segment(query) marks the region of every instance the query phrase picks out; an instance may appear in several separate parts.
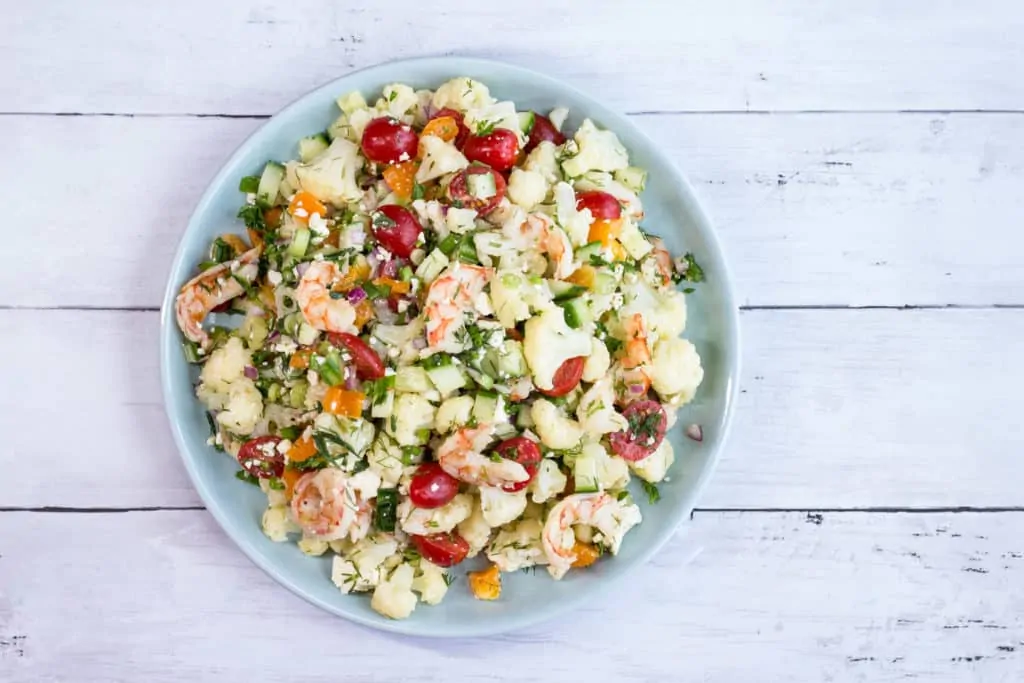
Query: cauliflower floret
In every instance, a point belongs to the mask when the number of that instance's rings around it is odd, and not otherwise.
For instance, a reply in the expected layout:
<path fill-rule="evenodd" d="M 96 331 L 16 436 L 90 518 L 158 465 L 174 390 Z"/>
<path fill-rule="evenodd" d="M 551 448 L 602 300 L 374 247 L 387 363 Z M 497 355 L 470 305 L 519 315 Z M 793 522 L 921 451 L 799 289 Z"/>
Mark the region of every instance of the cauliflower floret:
<path fill-rule="evenodd" d="M 467 167 L 469 163 L 463 154 L 452 144 L 447 142 L 436 136 L 427 136 L 420 139 L 420 147 L 423 154 L 422 163 L 416 173 L 416 181 L 421 184 L 440 177 L 448 173 L 459 171 Z"/>
<path fill-rule="evenodd" d="M 523 164 L 525 170 L 537 173 L 544 179 L 547 187 L 552 186 L 561 179 L 558 164 L 555 145 L 549 141 L 542 141 L 530 152 Z"/>
<path fill-rule="evenodd" d="M 412 590 L 414 578 L 414 568 L 407 563 L 403 563 L 394 570 L 389 577 L 378 585 L 374 591 L 371 601 L 371 607 L 379 613 L 393 619 L 403 619 L 408 617 L 416 607 L 417 599 Z"/>
<path fill-rule="evenodd" d="M 532 404 L 530 412 L 534 427 L 543 444 L 552 449 L 559 450 L 571 449 L 579 443 L 583 435 L 583 431 L 578 423 L 562 414 L 556 406 L 545 399 L 538 399 Z"/>
<path fill-rule="evenodd" d="M 470 131 L 476 131 L 482 128 L 490 127 L 507 129 L 515 133 L 521 148 L 525 142 L 525 137 L 522 132 L 514 103 L 510 101 L 500 101 L 480 107 L 471 108 L 465 112 L 464 121 Z"/>
<path fill-rule="evenodd" d="M 576 412 L 576 416 L 582 428 L 587 435 L 598 440 L 602 435 L 622 431 L 628 427 L 627 419 L 615 410 L 614 401 L 614 390 L 611 376 L 605 374 L 588 389 L 580 399 Z"/>
<path fill-rule="evenodd" d="M 577 210 L 575 190 L 568 183 L 560 182 L 554 186 L 554 196 L 556 208 L 556 215 L 558 222 L 568 235 L 574 246 L 582 246 L 588 242 L 589 229 L 593 219 L 592 212 L 588 209 Z"/>
<path fill-rule="evenodd" d="M 518 321 L 526 320 L 530 317 L 531 309 L 546 308 L 552 299 L 550 290 L 546 283 L 531 284 L 527 276 L 514 270 L 504 269 L 497 271 L 490 285 L 490 298 L 498 320 L 505 328 L 513 328 Z"/>
<path fill-rule="evenodd" d="M 588 355 L 591 350 L 591 336 L 585 332 L 571 329 L 566 323 L 562 309 L 552 305 L 538 316 L 529 319 L 525 324 L 524 345 L 524 354 L 531 371 L 533 382 L 540 389 L 551 390 L 554 374 L 567 359 Z"/>
<path fill-rule="evenodd" d="M 525 509 L 527 501 L 525 489 L 515 492 L 507 492 L 498 487 L 480 486 L 480 503 L 484 519 L 490 527 L 499 527 L 518 518 Z"/>
<path fill-rule="evenodd" d="M 262 517 L 262 528 L 265 535 L 271 540 L 275 542 L 283 542 L 288 540 L 288 533 L 296 533 L 300 530 L 291 520 L 289 514 L 287 505 L 267 507 Z"/>
<path fill-rule="evenodd" d="M 686 322 L 686 310 L 685 295 L 673 289 L 655 290 L 642 280 L 631 278 L 622 284 L 623 304 L 618 310 L 618 321 L 627 321 L 635 314 L 641 314 L 650 333 L 659 337 L 668 338 L 676 337 L 684 331 Z M 655 341 L 651 338 L 649 344 Z"/>
<path fill-rule="evenodd" d="M 397 552 L 398 544 L 392 535 L 380 534 L 373 537 L 368 537 L 360 540 L 347 552 L 346 557 L 334 557 L 332 569 L 332 580 L 344 593 L 366 591 L 378 585 L 385 571 L 384 566 L 387 559 Z"/>
<path fill-rule="evenodd" d="M 412 341 L 423 335 L 425 323 L 423 316 L 418 316 L 407 325 L 398 325 L 378 324 L 373 327 L 372 336 L 387 345 L 389 354 L 397 350 L 397 359 L 400 364 L 407 364 L 413 362 L 419 358 L 419 353 Z"/>
<path fill-rule="evenodd" d="M 599 130 L 590 119 L 585 119 L 573 137 L 580 151 L 573 157 L 562 162 L 562 168 L 569 177 L 578 177 L 589 171 L 614 171 L 628 167 L 628 154 L 626 149 L 618 139 L 614 132 L 606 130 Z"/>
<path fill-rule="evenodd" d="M 685 339 L 675 338 L 660 339 L 654 346 L 652 369 L 652 385 L 662 399 L 675 406 L 685 404 L 692 400 L 704 376 L 700 358 L 694 345 Z"/>
<path fill-rule="evenodd" d="M 445 434 L 469 423 L 474 403 L 473 396 L 462 395 L 449 398 L 442 402 L 436 413 L 434 424 L 434 428 L 437 432 Z"/>
<path fill-rule="evenodd" d="M 525 519 L 501 530 L 487 549 L 487 558 L 503 572 L 509 572 L 539 564 L 547 563 L 541 540 L 543 529 L 543 522 L 539 519 Z"/>
<path fill-rule="evenodd" d="M 434 424 L 436 409 L 427 399 L 417 394 L 403 393 L 398 395 L 393 413 L 397 418 L 393 421 L 388 421 L 386 428 L 387 433 L 394 437 L 401 446 L 421 445 L 426 442 L 426 438 Z"/>
<path fill-rule="evenodd" d="M 448 583 L 446 579 L 446 572 L 441 568 L 422 558 L 419 563 L 418 571 L 412 585 L 412 589 L 420 594 L 420 600 L 426 604 L 437 605 L 442 601 L 448 589 Z"/>
<path fill-rule="evenodd" d="M 457 77 L 446 82 L 437 88 L 433 95 L 432 102 L 435 109 L 450 108 L 461 112 L 486 106 L 496 102 L 490 95 L 488 87 L 482 83 L 473 79 L 465 77 Z"/>
<path fill-rule="evenodd" d="M 239 379 L 244 377 L 244 370 L 246 366 L 251 365 L 251 354 L 240 339 L 236 337 L 230 337 L 224 345 L 214 351 L 204 365 L 200 375 L 200 384 L 215 392 L 226 392 L 230 384 Z"/>
<path fill-rule="evenodd" d="M 261 419 L 263 410 L 262 395 L 251 380 L 235 381 L 230 387 L 227 400 L 223 410 L 217 414 L 216 421 L 234 434 L 243 435 L 251 434 Z"/>
<path fill-rule="evenodd" d="M 374 443 L 368 455 L 369 470 L 374 472 L 382 479 L 382 485 L 389 487 L 396 487 L 403 474 L 404 468 L 408 465 L 418 464 L 422 459 L 422 455 L 409 456 L 404 453 L 402 448 L 394 439 L 382 434 Z"/>
<path fill-rule="evenodd" d="M 415 109 L 419 103 L 419 98 L 412 88 L 404 84 L 396 83 L 384 86 L 382 90 L 382 96 L 375 105 L 379 113 L 390 115 L 407 123 L 413 123 L 415 115 Z"/>
<path fill-rule="evenodd" d="M 607 374 L 610 366 L 610 355 L 604 342 L 596 338 L 592 338 L 591 343 L 591 352 L 587 357 L 584 366 L 582 380 L 588 382 L 594 382 Z"/>
<path fill-rule="evenodd" d="M 558 107 L 551 110 L 548 117 L 552 124 L 559 132 L 563 132 L 563 127 L 570 111 L 564 107 Z"/>
<path fill-rule="evenodd" d="M 539 204 L 544 201 L 548 190 L 548 186 L 542 174 L 538 172 L 516 168 L 512 172 L 510 176 L 507 191 L 511 201 L 529 211 Z"/>
<path fill-rule="evenodd" d="M 326 150 L 306 164 L 294 165 L 294 175 L 299 188 L 313 194 L 317 199 L 339 206 L 361 199 L 363 193 L 356 181 L 356 176 L 363 167 L 364 161 L 356 144 L 346 139 L 336 138 Z"/>
<path fill-rule="evenodd" d="M 349 418 L 328 413 L 322 413 L 314 419 L 314 425 L 317 429 L 330 432 L 339 438 L 346 445 L 342 446 L 333 443 L 330 453 L 338 455 L 349 455 L 362 456 L 373 442 L 376 432 L 372 421 L 355 418 Z"/>
<path fill-rule="evenodd" d="M 259 484 L 262 491 L 267 495 L 269 506 L 287 506 L 288 502 L 288 497 L 285 490 L 271 488 L 270 483 L 271 479 L 260 479 Z M 287 452 L 291 445 L 291 441 L 283 440 L 279 445 L 279 452 Z"/>
<path fill-rule="evenodd" d="M 669 468 L 675 460 L 673 448 L 667 439 L 664 439 L 655 451 L 641 460 L 628 463 L 630 470 L 640 478 L 652 483 L 658 482 L 664 479 Z"/>
<path fill-rule="evenodd" d="M 537 473 L 525 490 L 531 494 L 532 500 L 536 503 L 543 503 L 553 498 L 566 489 L 568 480 L 555 461 L 550 459 L 544 459 L 539 464 Z"/>
<path fill-rule="evenodd" d="M 472 514 L 458 525 L 458 532 L 469 545 L 468 557 L 475 557 L 489 542 L 491 534 L 491 527 L 485 519 L 479 498 L 475 498 Z"/>
<path fill-rule="evenodd" d="M 322 556 L 329 548 L 329 543 L 321 539 L 304 536 L 297 544 L 300 550 L 305 554 L 311 556 Z"/>
<path fill-rule="evenodd" d="M 449 207 L 445 216 L 445 221 L 448 231 L 462 234 L 476 230 L 476 223 L 477 211 L 470 208 L 463 208 Z"/>
<path fill-rule="evenodd" d="M 457 494 L 449 503 L 437 508 L 417 508 L 407 496 L 399 505 L 397 512 L 400 528 L 407 533 L 417 535 L 428 535 L 438 533 L 447 533 L 453 529 L 461 522 L 470 517 L 473 509 L 473 497 L 468 494 Z"/>
<path fill-rule="evenodd" d="M 582 450 L 582 456 L 591 459 L 597 463 L 598 484 L 601 490 L 621 489 L 627 486 L 630 478 L 628 465 L 626 461 L 619 456 L 609 454 L 600 443 L 593 442 L 585 445 Z"/>

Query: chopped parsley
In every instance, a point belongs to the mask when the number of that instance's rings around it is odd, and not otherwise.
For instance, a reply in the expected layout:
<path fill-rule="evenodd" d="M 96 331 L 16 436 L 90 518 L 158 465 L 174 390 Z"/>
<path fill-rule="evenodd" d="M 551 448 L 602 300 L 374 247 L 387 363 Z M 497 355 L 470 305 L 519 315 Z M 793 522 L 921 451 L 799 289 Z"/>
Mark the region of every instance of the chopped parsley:
<path fill-rule="evenodd" d="M 705 281 L 705 275 L 703 269 L 696 261 L 693 253 L 687 252 L 682 259 L 682 263 L 677 262 L 676 267 L 676 272 L 673 276 L 673 280 L 677 283 L 683 281 L 687 281 L 697 283 Z M 679 268 L 684 263 L 685 267 Z"/>
<path fill-rule="evenodd" d="M 393 90 L 389 93 L 387 98 L 389 102 L 393 102 L 396 99 L 397 95 L 397 91 Z"/>
<path fill-rule="evenodd" d="M 654 484 L 644 480 L 641 480 L 641 484 L 650 504 L 656 504 L 660 499 L 660 493 L 658 487 Z"/>
<path fill-rule="evenodd" d="M 375 380 L 369 380 L 363 383 L 362 388 L 367 397 L 370 401 L 371 405 L 380 405 L 386 400 L 389 393 L 394 386 L 395 382 L 395 376 L 391 375 Z"/>
<path fill-rule="evenodd" d="M 445 572 L 442 576 L 446 586 L 449 587 L 455 582 L 456 578 L 455 576 L 449 573 Z"/>
<path fill-rule="evenodd" d="M 384 213 L 380 211 L 375 211 L 371 219 L 371 223 L 374 229 L 385 229 L 394 227 L 397 225 L 395 221 L 389 217 Z"/>
<path fill-rule="evenodd" d="M 497 122 L 495 121 L 482 121 L 477 124 L 476 131 L 476 136 L 484 136 L 488 135 L 493 132 L 496 126 Z"/>
<path fill-rule="evenodd" d="M 267 228 L 264 217 L 263 209 L 256 205 L 245 205 L 238 212 L 237 217 L 243 220 L 247 228 L 251 229 L 262 234 L 266 232 Z"/>

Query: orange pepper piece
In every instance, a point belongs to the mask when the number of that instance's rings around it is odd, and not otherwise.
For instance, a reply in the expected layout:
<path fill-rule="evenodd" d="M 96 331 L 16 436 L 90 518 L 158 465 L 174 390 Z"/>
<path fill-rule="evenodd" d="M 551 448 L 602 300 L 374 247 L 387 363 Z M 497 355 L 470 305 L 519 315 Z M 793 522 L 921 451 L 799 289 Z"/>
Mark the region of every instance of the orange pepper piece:
<path fill-rule="evenodd" d="M 615 261 L 625 260 L 627 257 L 627 253 L 621 242 L 614 238 L 611 242 L 611 250 Z"/>
<path fill-rule="evenodd" d="M 577 542 L 573 546 L 573 551 L 577 558 L 570 564 L 574 568 L 584 568 L 590 566 L 599 558 L 601 554 L 594 545 Z"/>
<path fill-rule="evenodd" d="M 600 241 L 603 246 L 608 246 L 621 234 L 622 226 L 622 218 L 617 219 L 598 219 L 591 224 L 588 235 L 588 242 Z"/>
<path fill-rule="evenodd" d="M 358 391 L 350 391 L 337 386 L 332 386 L 326 391 L 322 403 L 324 411 L 333 414 L 353 418 L 361 416 L 365 393 Z"/>
<path fill-rule="evenodd" d="M 299 191 L 294 196 L 289 206 L 289 212 L 292 214 L 296 221 L 304 224 L 308 223 L 309 218 L 312 214 L 317 213 L 322 217 L 326 217 L 326 206 L 310 193 L 305 191 Z"/>
<path fill-rule="evenodd" d="M 288 460 L 292 462 L 302 462 L 314 456 L 317 452 L 315 444 L 311 439 L 304 437 L 294 442 L 288 452 Z"/>
<path fill-rule="evenodd" d="M 410 283 L 386 277 L 380 277 L 373 281 L 376 286 L 387 286 L 390 290 L 392 294 L 405 294 L 409 292 L 411 288 Z"/>
<path fill-rule="evenodd" d="M 368 299 L 364 299 L 355 306 L 355 319 L 353 323 L 357 328 L 361 328 L 368 322 L 374 318 L 374 314 L 372 305 Z"/>
<path fill-rule="evenodd" d="M 289 367 L 292 369 L 299 370 L 308 368 L 311 354 L 311 349 L 300 349 L 293 354 L 289 360 Z"/>
<path fill-rule="evenodd" d="M 500 597 L 501 589 L 501 578 L 500 571 L 496 565 L 491 565 L 488 569 L 480 571 L 468 573 L 467 578 L 471 591 L 476 599 L 483 600 L 495 600 Z"/>
<path fill-rule="evenodd" d="M 458 124 L 454 117 L 446 116 L 433 118 L 426 124 L 421 133 L 421 138 L 430 135 L 438 137 L 446 142 L 450 142 L 456 138 L 458 134 Z"/>
<path fill-rule="evenodd" d="M 282 209 L 279 207 L 274 207 L 264 211 L 264 220 L 267 226 L 271 228 L 276 228 L 280 226 L 282 213 Z"/>
<path fill-rule="evenodd" d="M 588 289 L 593 288 L 595 280 L 596 270 L 593 266 L 584 264 L 565 279 L 567 281 L 580 286 L 587 287 Z"/>
<path fill-rule="evenodd" d="M 281 477 L 285 485 L 285 495 L 289 500 L 292 498 L 296 484 L 300 478 L 304 475 L 304 471 L 288 468 L 286 468 Z"/>
<path fill-rule="evenodd" d="M 369 265 L 364 258 L 348 268 L 335 283 L 333 288 L 337 291 L 348 291 L 368 278 L 371 272 Z"/>
<path fill-rule="evenodd" d="M 390 165 L 383 170 L 382 175 L 388 186 L 400 199 L 407 200 L 411 199 L 415 185 L 415 175 L 420 165 L 418 161 L 413 160 L 409 160 L 401 163 Z"/>

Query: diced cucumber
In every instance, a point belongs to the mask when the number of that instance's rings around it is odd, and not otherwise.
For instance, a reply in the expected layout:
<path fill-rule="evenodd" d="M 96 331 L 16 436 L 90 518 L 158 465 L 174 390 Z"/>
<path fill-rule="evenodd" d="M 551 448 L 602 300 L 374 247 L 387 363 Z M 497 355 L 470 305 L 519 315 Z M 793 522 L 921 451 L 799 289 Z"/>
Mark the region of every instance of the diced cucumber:
<path fill-rule="evenodd" d="M 600 241 L 594 241 L 586 244 L 577 249 L 574 254 L 574 258 L 575 260 L 585 264 L 589 263 L 591 256 L 595 256 L 602 257 L 603 246 Z"/>
<path fill-rule="evenodd" d="M 514 437 L 516 435 L 517 431 L 516 427 L 509 422 L 500 422 L 494 426 L 494 434 L 496 438 L 502 440 Z"/>
<path fill-rule="evenodd" d="M 493 388 L 494 384 L 494 379 L 480 371 L 470 368 L 466 368 L 474 382 L 484 389 L 489 390 Z"/>
<path fill-rule="evenodd" d="M 295 230 L 291 243 L 286 250 L 288 254 L 298 258 L 304 256 L 309 245 L 311 237 L 311 233 L 308 228 L 300 227 Z"/>
<path fill-rule="evenodd" d="M 336 103 L 340 110 L 346 114 L 350 114 L 354 111 L 367 108 L 367 103 L 361 92 L 357 91 L 352 91 L 336 99 Z"/>
<path fill-rule="evenodd" d="M 433 389 L 433 385 L 431 382 L 426 370 L 418 366 L 406 366 L 398 369 L 396 375 L 395 386 L 397 391 L 409 393 L 424 393 Z"/>
<path fill-rule="evenodd" d="M 576 456 L 572 464 L 575 488 L 575 492 L 581 493 L 597 492 L 600 488 L 599 464 L 597 459 L 586 453 L 582 453 Z"/>
<path fill-rule="evenodd" d="M 427 371 L 429 378 L 440 394 L 445 397 L 466 386 L 467 382 L 465 377 L 457 365 L 447 365 L 433 368 Z"/>
<path fill-rule="evenodd" d="M 555 302 L 560 302 L 577 297 L 586 292 L 586 288 L 572 283 L 558 280 L 550 280 L 549 284 Z"/>
<path fill-rule="evenodd" d="M 592 322 L 593 318 L 592 314 L 586 300 L 582 296 L 574 299 L 560 303 L 564 311 L 565 322 L 570 328 L 577 329 L 581 328 Z"/>
<path fill-rule="evenodd" d="M 304 163 L 308 162 L 320 154 L 328 148 L 329 144 L 326 134 L 319 134 L 303 138 L 299 141 L 298 150 L 300 160 Z"/>
<path fill-rule="evenodd" d="M 371 406 L 371 417 L 378 419 L 388 419 L 392 413 L 395 400 L 395 391 L 388 391 L 384 394 L 384 398 L 378 403 Z"/>
<path fill-rule="evenodd" d="M 610 273 L 602 271 L 598 271 L 595 273 L 593 289 L 596 294 L 610 294 L 614 293 L 618 285 L 617 279 Z"/>
<path fill-rule="evenodd" d="M 643 191 L 645 186 L 647 175 L 647 171 L 639 167 L 630 166 L 626 168 L 614 171 L 614 179 L 634 192 L 638 193 Z"/>
<path fill-rule="evenodd" d="M 436 279 L 449 263 L 448 257 L 440 250 L 435 248 L 427 255 L 415 271 L 415 275 L 427 284 Z"/>
<path fill-rule="evenodd" d="M 309 385 L 307 381 L 301 379 L 295 381 L 289 393 L 289 404 L 292 408 L 299 409 L 305 406 L 305 400 Z"/>
<path fill-rule="evenodd" d="M 493 173 L 482 173 L 480 174 L 467 174 L 466 178 L 467 188 L 470 195 L 479 199 L 489 199 L 493 197 L 497 194 L 497 190 Z"/>
<path fill-rule="evenodd" d="M 332 141 L 339 138 L 347 138 L 350 128 L 347 115 L 342 112 L 329 126 L 326 132 L 328 138 Z"/>
<path fill-rule="evenodd" d="M 569 113 L 569 109 L 562 107 L 558 107 L 550 111 L 548 115 L 549 120 L 552 122 L 553 126 L 561 132 Z"/>
<path fill-rule="evenodd" d="M 476 395 L 472 414 L 477 423 L 490 423 L 503 422 L 507 421 L 508 417 L 504 410 L 504 400 L 500 395 L 481 392 Z"/>
<path fill-rule="evenodd" d="M 533 111 L 518 112 L 519 124 L 524 135 L 529 135 L 535 123 L 535 115 Z"/>
<path fill-rule="evenodd" d="M 268 162 L 265 167 L 261 175 L 256 194 L 257 201 L 268 206 L 273 205 L 277 199 L 281 183 L 285 175 L 285 170 L 284 166 L 276 162 Z"/>
<path fill-rule="evenodd" d="M 297 340 L 301 345 L 308 346 L 314 344 L 319 336 L 319 330 L 304 322 L 300 324 L 298 329 Z"/>

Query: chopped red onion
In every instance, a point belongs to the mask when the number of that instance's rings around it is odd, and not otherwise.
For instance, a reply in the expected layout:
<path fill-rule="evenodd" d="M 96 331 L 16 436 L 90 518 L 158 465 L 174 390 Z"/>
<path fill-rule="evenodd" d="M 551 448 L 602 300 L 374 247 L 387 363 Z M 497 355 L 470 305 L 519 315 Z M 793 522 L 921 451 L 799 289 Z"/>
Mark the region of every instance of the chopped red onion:
<path fill-rule="evenodd" d="M 690 424 L 685 430 L 686 436 L 695 441 L 699 442 L 703 442 L 703 430 L 701 426 L 697 424 Z"/>
<path fill-rule="evenodd" d="M 379 273 L 380 259 L 378 255 L 376 250 L 372 250 L 367 257 L 367 262 L 371 270 L 371 277 L 376 277 Z"/>
<path fill-rule="evenodd" d="M 410 342 L 414 349 L 419 350 L 426 348 L 427 344 L 427 340 L 423 337 L 416 337 Z"/>
<path fill-rule="evenodd" d="M 300 263 L 296 266 L 296 272 L 299 278 L 302 278 L 312 263 L 307 261 Z"/>
<path fill-rule="evenodd" d="M 629 387 L 630 392 L 634 394 L 643 394 L 646 390 L 643 384 L 630 384 Z"/>
<path fill-rule="evenodd" d="M 270 332 L 267 338 L 267 341 L 275 341 L 281 336 L 279 330 L 274 330 Z"/>
<path fill-rule="evenodd" d="M 365 290 L 360 287 L 356 287 L 347 293 L 347 298 L 350 303 L 354 305 L 359 303 L 366 299 L 367 296 Z"/>
<path fill-rule="evenodd" d="M 244 369 L 244 374 L 248 379 L 252 380 L 256 380 L 259 376 L 258 372 L 256 368 L 252 366 L 246 366 Z"/>
<path fill-rule="evenodd" d="M 355 372 L 348 372 L 349 368 L 346 368 L 346 375 L 344 381 L 344 385 L 347 390 L 357 390 L 362 386 Z"/>

